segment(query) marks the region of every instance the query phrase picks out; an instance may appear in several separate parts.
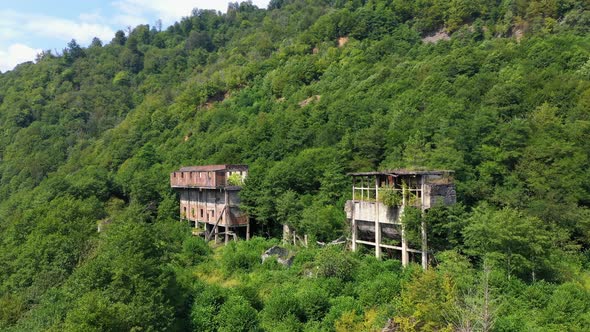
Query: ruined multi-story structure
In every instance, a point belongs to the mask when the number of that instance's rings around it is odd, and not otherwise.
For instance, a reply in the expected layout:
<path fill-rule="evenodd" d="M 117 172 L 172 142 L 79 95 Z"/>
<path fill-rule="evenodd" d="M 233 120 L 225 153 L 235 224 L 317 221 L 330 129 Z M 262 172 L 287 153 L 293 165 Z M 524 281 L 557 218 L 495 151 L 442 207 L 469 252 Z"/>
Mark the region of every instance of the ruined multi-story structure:
<path fill-rule="evenodd" d="M 402 263 L 405 267 L 413 257 L 420 255 L 422 266 L 426 269 L 428 262 L 428 247 L 426 225 L 422 221 L 420 227 L 420 243 L 415 245 L 419 248 L 411 248 L 402 221 L 403 211 L 409 207 L 415 207 L 423 212 L 428 209 L 439 204 L 446 205 L 454 204 L 456 200 L 455 188 L 453 182 L 453 171 L 426 171 L 393 170 L 389 171 L 352 173 L 352 200 L 347 201 L 345 209 L 352 231 L 352 249 L 356 250 L 359 245 L 374 246 L 376 257 L 382 257 L 382 250 L 387 250 L 395 256 L 395 252 L 400 253 Z"/>
<path fill-rule="evenodd" d="M 183 167 L 179 170 L 170 174 L 171 187 L 179 193 L 180 199 L 180 215 L 181 219 L 194 223 L 195 228 L 204 228 L 206 238 L 210 239 L 214 235 L 216 242 L 222 234 L 227 242 L 230 236 L 234 238 L 241 237 L 249 238 L 250 232 L 249 217 L 239 208 L 240 202 L 238 193 L 249 169 L 246 165 L 207 165 L 205 166 L 195 166 Z"/>

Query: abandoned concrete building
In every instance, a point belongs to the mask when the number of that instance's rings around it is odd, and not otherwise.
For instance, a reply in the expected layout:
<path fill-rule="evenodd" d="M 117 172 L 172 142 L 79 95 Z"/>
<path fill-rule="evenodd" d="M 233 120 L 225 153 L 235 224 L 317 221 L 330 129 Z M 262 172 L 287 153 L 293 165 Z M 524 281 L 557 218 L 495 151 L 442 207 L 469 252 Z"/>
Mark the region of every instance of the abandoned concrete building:
<path fill-rule="evenodd" d="M 240 237 L 248 239 L 250 235 L 250 225 L 248 216 L 240 210 L 239 190 L 248 172 L 248 165 L 206 165 L 204 166 L 195 166 L 183 167 L 179 170 L 170 174 L 171 187 L 179 193 L 180 199 L 180 214 L 181 220 L 187 220 L 198 229 L 202 229 L 207 240 L 214 236 L 216 243 L 220 236 L 224 236 L 226 244 L 230 238 L 236 239 Z"/>
<path fill-rule="evenodd" d="M 345 207 L 347 218 L 351 226 L 352 234 L 352 250 L 356 251 L 359 245 L 374 247 L 376 257 L 381 257 L 385 249 L 390 256 L 401 258 L 402 266 L 407 266 L 410 260 L 420 261 L 425 270 L 428 265 L 428 247 L 426 225 L 422 221 L 420 227 L 420 243 L 415 245 L 420 248 L 411 248 L 402 222 L 403 210 L 409 207 L 419 208 L 423 214 L 427 209 L 440 204 L 448 205 L 456 203 L 456 195 L 453 180 L 453 171 L 445 171 L 439 170 L 431 171 L 392 170 L 390 171 L 351 173 L 352 179 L 352 200 L 347 201 Z"/>

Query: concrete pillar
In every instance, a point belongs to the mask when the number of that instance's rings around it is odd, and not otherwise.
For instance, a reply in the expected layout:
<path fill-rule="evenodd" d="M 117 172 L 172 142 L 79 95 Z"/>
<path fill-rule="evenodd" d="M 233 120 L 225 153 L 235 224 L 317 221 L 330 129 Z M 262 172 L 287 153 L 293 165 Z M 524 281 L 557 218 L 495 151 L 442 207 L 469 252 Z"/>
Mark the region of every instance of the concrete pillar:
<path fill-rule="evenodd" d="M 421 251 L 422 249 L 422 266 L 425 271 L 428 266 L 428 253 L 426 225 L 422 219 L 421 226 L 421 238 L 422 246 Z M 422 218 L 424 218 L 425 206 L 425 193 L 424 174 L 421 177 L 421 202 Z"/>
<path fill-rule="evenodd" d="M 249 240 L 250 238 L 250 229 L 249 216 L 247 220 L 246 231 L 246 240 Z"/>
<path fill-rule="evenodd" d="M 357 236 L 358 236 L 357 232 L 357 228 L 355 216 L 355 203 L 353 199 L 352 206 L 352 217 L 351 221 L 352 235 L 352 243 L 351 245 L 352 251 L 356 251 L 357 247 Z"/>
<path fill-rule="evenodd" d="M 381 245 L 380 247 L 382 237 L 380 224 L 377 220 L 375 223 L 375 254 L 377 258 L 381 258 L 381 253 L 382 255 L 381 249 Z"/>
<path fill-rule="evenodd" d="M 402 221 L 401 228 L 402 256 L 402 266 L 406 267 L 409 263 L 409 257 L 408 250 L 407 252 L 408 246 L 407 239 L 406 239 L 404 226 Z M 406 202 L 406 190 L 405 186 L 402 186 L 402 206 L 400 210 L 400 217 L 403 218 Z"/>
<path fill-rule="evenodd" d="M 351 221 L 351 230 L 352 240 L 351 247 L 352 251 L 356 251 L 357 247 L 357 229 L 355 217 L 355 178 L 353 175 L 352 184 L 352 197 L 351 216 L 352 214 Z"/>
<path fill-rule="evenodd" d="M 428 255 L 427 251 L 428 251 L 427 241 L 426 226 L 424 222 L 422 220 L 421 225 L 422 245 L 422 266 L 424 270 L 426 270 L 428 265 Z"/>
<path fill-rule="evenodd" d="M 381 235 L 381 230 L 379 216 L 379 212 L 378 189 L 378 178 L 379 177 L 375 176 L 375 210 L 374 208 L 375 214 L 375 254 L 377 258 L 381 258 L 381 246 L 380 248 L 382 233 Z"/>
<path fill-rule="evenodd" d="M 402 226 L 402 266 L 406 267 L 409 263 L 409 254 L 407 250 L 408 248 L 407 240 L 405 237 L 405 233 L 403 225 Z"/>
<path fill-rule="evenodd" d="M 286 243 L 290 243 L 292 238 L 292 233 L 290 228 L 287 224 L 283 224 L 283 242 Z"/>

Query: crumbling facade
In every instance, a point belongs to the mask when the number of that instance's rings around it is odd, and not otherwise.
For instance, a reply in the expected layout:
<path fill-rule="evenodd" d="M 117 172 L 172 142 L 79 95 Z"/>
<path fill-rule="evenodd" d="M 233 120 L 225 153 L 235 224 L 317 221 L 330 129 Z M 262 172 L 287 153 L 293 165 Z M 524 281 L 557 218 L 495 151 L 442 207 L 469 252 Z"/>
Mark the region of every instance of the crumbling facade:
<path fill-rule="evenodd" d="M 220 236 L 224 236 L 226 244 L 230 237 L 235 239 L 239 236 L 249 239 L 250 233 L 250 225 L 248 216 L 239 208 L 240 202 L 239 193 L 242 184 L 248 173 L 248 167 L 244 165 L 208 165 L 204 166 L 194 166 L 184 167 L 177 171 L 170 174 L 171 187 L 179 193 L 180 201 L 180 218 L 194 224 L 195 228 L 202 228 L 207 239 L 214 237 L 217 242 Z"/>
<path fill-rule="evenodd" d="M 402 217 L 406 208 L 411 207 L 419 208 L 423 214 L 425 210 L 440 204 L 448 205 L 456 203 L 456 194 L 451 171 L 425 171 L 394 170 L 390 171 L 351 173 L 352 179 L 352 200 L 347 201 L 345 209 L 352 232 L 352 249 L 356 251 L 358 245 L 365 245 L 374 247 L 376 256 L 381 258 L 383 250 L 401 253 L 401 259 L 403 266 L 407 266 L 410 261 L 410 256 L 420 256 L 423 268 L 426 269 L 428 262 L 428 247 L 426 227 L 423 221 L 420 226 L 421 238 L 417 248 L 410 248 L 407 235 L 402 222 Z"/>

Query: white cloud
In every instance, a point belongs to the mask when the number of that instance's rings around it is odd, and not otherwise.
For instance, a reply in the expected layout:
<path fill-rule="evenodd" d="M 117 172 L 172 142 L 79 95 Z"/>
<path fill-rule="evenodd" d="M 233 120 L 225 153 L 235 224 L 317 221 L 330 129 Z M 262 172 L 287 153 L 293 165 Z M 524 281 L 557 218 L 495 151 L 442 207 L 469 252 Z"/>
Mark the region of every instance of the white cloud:
<path fill-rule="evenodd" d="M 183 17 L 189 16 L 193 8 L 207 8 L 219 10 L 224 10 L 227 5 L 222 6 L 223 2 L 219 1 L 189 0 L 170 0 L 166 1 L 156 0 L 119 0 L 112 3 L 122 14 L 122 16 L 130 16 L 141 17 L 154 15 L 159 18 L 167 25 L 179 20 Z M 144 20 L 143 23 L 149 23 Z"/>
<path fill-rule="evenodd" d="M 69 41 L 74 38 L 81 44 L 88 44 L 95 37 L 109 40 L 113 37 L 115 32 L 106 24 L 98 22 L 102 19 L 99 14 L 81 14 L 79 20 L 71 20 L 49 16 L 29 13 L 26 14 L 13 11 L 0 11 L 0 42 L 14 41 L 17 37 L 29 34 L 45 37 L 58 39 L 64 41 Z"/>
<path fill-rule="evenodd" d="M 24 13 L 8 10 L 0 10 L 0 70 L 4 71 L 12 69 L 16 65 L 21 62 L 34 60 L 36 55 L 42 51 L 37 48 L 27 46 L 22 42 L 29 44 L 35 40 L 56 40 L 64 43 L 57 48 L 64 48 L 71 39 L 75 39 L 81 45 L 88 45 L 94 36 L 108 42 L 114 36 L 115 32 L 102 18 L 99 14 L 81 14 L 79 19 L 72 20 L 32 13 Z"/>
<path fill-rule="evenodd" d="M 271 0 L 252 0 L 253 4 L 260 8 L 266 9 L 270 1 Z"/>
<path fill-rule="evenodd" d="M 122 27 L 129 27 L 133 28 L 141 24 L 150 24 L 149 20 L 146 18 L 142 16 L 133 15 L 127 14 L 118 14 L 113 17 L 112 22 L 118 26 L 122 29 L 124 28 Z"/>
<path fill-rule="evenodd" d="M 17 38 L 23 33 L 18 29 L 20 21 L 18 18 L 18 13 L 12 11 L 0 10 L 0 41 L 6 41 L 12 39 Z"/>
<path fill-rule="evenodd" d="M 17 64 L 35 59 L 37 54 L 41 53 L 42 49 L 35 49 L 30 47 L 26 45 L 17 43 L 11 45 L 6 49 L 0 49 L 0 71 L 3 72 L 13 69 Z"/>
<path fill-rule="evenodd" d="M 100 13 L 101 12 L 95 11 L 97 12 L 87 13 L 81 13 L 79 16 L 80 21 L 85 22 L 91 22 L 95 23 L 100 22 L 104 22 L 104 19 Z"/>
<path fill-rule="evenodd" d="M 112 5 L 117 8 L 126 15 L 138 17 L 142 17 L 147 14 L 151 14 L 161 19 L 166 26 L 180 20 L 183 17 L 190 16 L 193 8 L 206 9 L 212 9 L 226 13 L 229 1 L 211 0 L 170 0 L 166 1 L 158 0 L 119 0 L 113 2 Z M 254 0 L 253 4 L 265 9 L 268 4 L 269 0 Z M 145 19 L 143 22 L 147 23 Z M 240 0 L 234 0 L 234 2 Z"/>
<path fill-rule="evenodd" d="M 36 19 L 26 21 L 22 27 L 26 30 L 35 34 L 51 38 L 55 38 L 67 41 L 75 39 L 81 44 L 88 44 L 95 37 L 105 40 L 114 37 L 115 32 L 108 26 L 103 24 L 80 22 L 57 18 L 44 16 L 37 16 Z"/>

